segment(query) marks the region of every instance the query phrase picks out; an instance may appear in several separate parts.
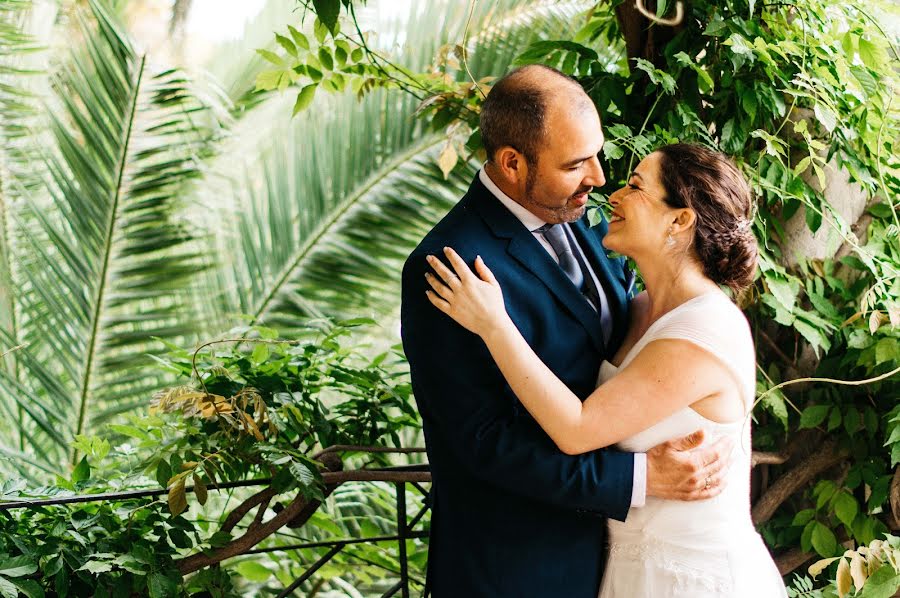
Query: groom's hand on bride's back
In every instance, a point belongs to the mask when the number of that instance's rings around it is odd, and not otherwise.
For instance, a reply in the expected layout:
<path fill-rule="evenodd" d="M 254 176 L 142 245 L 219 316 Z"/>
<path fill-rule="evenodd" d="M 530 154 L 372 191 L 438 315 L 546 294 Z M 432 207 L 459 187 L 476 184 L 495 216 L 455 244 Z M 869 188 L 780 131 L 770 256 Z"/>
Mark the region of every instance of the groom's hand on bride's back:
<path fill-rule="evenodd" d="M 704 442 L 704 434 L 701 429 L 691 435 L 661 444 L 647 451 L 647 495 L 665 499 L 686 500 L 698 500 L 712 497 L 724 490 L 725 476 L 728 470 L 733 443 L 730 438 L 722 438 L 706 446 L 699 448 Z"/>

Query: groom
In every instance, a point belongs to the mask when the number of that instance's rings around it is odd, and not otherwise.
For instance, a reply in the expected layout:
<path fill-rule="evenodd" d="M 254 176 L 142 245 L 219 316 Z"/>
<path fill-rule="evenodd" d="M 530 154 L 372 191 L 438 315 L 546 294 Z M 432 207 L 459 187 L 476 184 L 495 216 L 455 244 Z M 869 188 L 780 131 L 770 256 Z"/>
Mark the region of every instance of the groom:
<path fill-rule="evenodd" d="M 426 255 L 443 256 L 442 247 L 451 245 L 470 265 L 479 254 L 500 282 L 509 314 L 545 364 L 583 399 L 595 389 L 600 362 L 614 356 L 628 325 L 627 277 L 621 262 L 607 257 L 600 243 L 608 223 L 589 228 L 584 217 L 588 191 L 606 184 L 599 158 L 604 139 L 597 110 L 577 82 L 552 69 L 536 65 L 514 70 L 497 82 L 483 104 L 480 126 L 488 160 L 461 201 L 436 225 L 409 257 L 404 267 L 401 317 L 404 348 L 410 364 L 413 388 L 422 420 L 433 479 L 433 504 L 427 585 L 435 598 L 596 598 L 603 566 L 606 517 L 624 520 L 630 508 L 641 508 L 647 496 L 693 500 L 718 494 L 727 445 L 692 451 L 702 438 L 692 437 L 657 447 L 645 455 L 605 450 L 574 456 L 562 454 L 513 395 L 482 341 L 433 307 L 426 298 Z"/>

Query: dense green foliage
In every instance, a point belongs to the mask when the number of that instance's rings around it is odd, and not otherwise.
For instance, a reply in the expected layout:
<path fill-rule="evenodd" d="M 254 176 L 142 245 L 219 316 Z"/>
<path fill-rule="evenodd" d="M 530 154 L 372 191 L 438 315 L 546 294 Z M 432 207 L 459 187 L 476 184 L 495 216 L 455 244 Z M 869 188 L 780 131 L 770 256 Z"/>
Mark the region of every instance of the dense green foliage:
<path fill-rule="evenodd" d="M 321 463 L 311 457 L 316 447 L 339 445 L 400 445 L 399 432 L 418 423 L 402 358 L 395 350 L 361 361 L 358 348 L 342 345 L 352 328 L 367 322 L 348 322 L 335 326 L 323 323 L 304 341 L 280 341 L 273 329 L 258 327 L 233 330 L 236 340 L 221 341 L 193 353 L 176 348 L 160 361 L 163 367 L 175 371 L 184 384 L 160 390 L 149 404 L 150 415 L 130 417 L 127 423 L 111 424 L 106 438 L 79 436 L 74 446 L 83 456 L 68 479 L 58 478 L 53 486 L 27 488 L 24 480 L 7 480 L 0 488 L 0 502 L 26 500 L 30 497 L 62 497 L 148 487 L 153 482 L 168 490 L 166 499 L 116 497 L 93 503 L 0 511 L 0 576 L 30 597 L 54 592 L 60 596 L 174 596 L 202 589 L 219 596 L 238 595 L 230 574 L 217 568 L 205 569 L 184 585 L 177 564 L 189 553 L 223 547 L 242 531 L 226 524 L 225 512 L 240 503 L 216 488 L 219 484 L 260 479 L 255 490 L 272 488 L 274 500 L 289 503 L 298 497 L 322 499 Z M 341 529 L 321 514 L 316 525 L 341 538 Z"/>
<path fill-rule="evenodd" d="M 107 4 L 98 0 L 64 15 L 57 27 L 75 41 L 50 60 L 33 62 L 39 43 L 19 31 L 30 3 L 0 0 L 0 137 L 0 450 L 1 500 L 153 487 L 166 489 L 166 499 L 132 499 L 0 512 L 0 595 L 108 592 L 148 594 L 265 592 L 269 580 L 285 586 L 324 551 L 307 548 L 276 559 L 250 555 L 182 578 L 177 568 L 186 556 L 233 540 L 220 530 L 227 512 L 247 491 L 214 492 L 214 484 L 270 477 L 280 503 L 321 492 L 321 466 L 310 458 L 318 447 L 339 443 L 399 444 L 402 429 L 416 426 L 399 357 L 393 350 L 374 360 L 367 350 L 342 348 L 343 327 L 308 336 L 308 316 L 379 316 L 381 337 L 392 336 L 402 260 L 428 227 L 461 195 L 482 159 L 477 125 L 479 106 L 493 79 L 515 64 L 548 63 L 576 77 L 594 99 L 603 118 L 608 185 L 594 197 L 596 208 L 653 146 L 677 140 L 699 141 L 733 154 L 759 198 L 754 226 L 762 247 L 760 274 L 751 291 L 740 298 L 757 336 L 759 372 L 754 449 L 768 453 L 754 473 L 754 515 L 775 556 L 836 557 L 848 546 L 870 546 L 898 527 L 900 440 L 900 245 L 896 45 L 879 27 L 879 9 L 809 0 L 780 5 L 743 1 L 689 3 L 684 24 L 675 29 L 642 23 L 638 41 L 617 15 L 627 4 L 570 0 L 435 3 L 426 20 L 415 6 L 407 23 L 364 22 L 361 0 L 304 0 L 266 48 L 226 52 L 240 64 L 216 86 L 140 54 Z M 303 540 L 392 533 L 393 486 L 341 486 L 301 531 Z M 381 580 L 400 567 L 391 551 L 359 546 L 319 573 L 333 585 L 382 592 Z M 798 580 L 795 596 L 833 596 L 859 578 L 860 559 L 849 556 L 826 563 L 819 581 Z M 881 569 L 866 555 L 867 596 L 897 584 L 895 551 L 880 550 Z M 174 347 L 249 334 L 260 342 L 215 344 L 200 352 L 194 376 L 191 353 Z M 834 193 L 844 175 L 859 186 L 855 204 Z M 422 544 L 409 542 L 414 577 L 422 575 Z M 236 312 L 258 326 L 228 332 Z M 816 589 L 823 576 L 837 580 L 831 588 Z M 174 353 L 151 363 L 167 347 Z"/>

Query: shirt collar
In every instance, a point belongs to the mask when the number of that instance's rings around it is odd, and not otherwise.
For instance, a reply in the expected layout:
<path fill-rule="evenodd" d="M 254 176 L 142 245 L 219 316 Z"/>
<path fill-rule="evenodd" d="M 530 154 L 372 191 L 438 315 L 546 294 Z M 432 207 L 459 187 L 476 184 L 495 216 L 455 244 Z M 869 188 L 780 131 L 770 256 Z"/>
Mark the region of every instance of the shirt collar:
<path fill-rule="evenodd" d="M 508 196 L 492 181 L 486 172 L 483 166 L 479 172 L 479 179 L 490 192 L 530 231 L 534 231 L 547 223 L 535 215 L 526 208 Z"/>

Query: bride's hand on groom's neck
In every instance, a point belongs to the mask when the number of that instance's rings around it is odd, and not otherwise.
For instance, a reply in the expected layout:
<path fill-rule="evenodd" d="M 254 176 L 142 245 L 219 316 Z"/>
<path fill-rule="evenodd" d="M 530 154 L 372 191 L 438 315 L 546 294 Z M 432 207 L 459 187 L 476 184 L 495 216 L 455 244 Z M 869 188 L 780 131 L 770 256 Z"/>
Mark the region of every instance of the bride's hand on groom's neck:
<path fill-rule="evenodd" d="M 659 498 L 678 500 L 702 500 L 718 495 L 724 488 L 724 480 L 728 470 L 733 441 L 728 438 L 722 438 L 706 447 L 700 448 L 705 438 L 703 430 L 699 430 L 691 435 L 658 445 L 647 452 L 647 495 Z"/>

